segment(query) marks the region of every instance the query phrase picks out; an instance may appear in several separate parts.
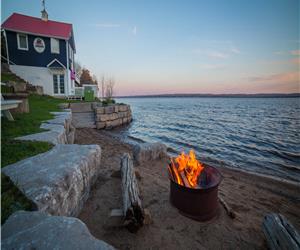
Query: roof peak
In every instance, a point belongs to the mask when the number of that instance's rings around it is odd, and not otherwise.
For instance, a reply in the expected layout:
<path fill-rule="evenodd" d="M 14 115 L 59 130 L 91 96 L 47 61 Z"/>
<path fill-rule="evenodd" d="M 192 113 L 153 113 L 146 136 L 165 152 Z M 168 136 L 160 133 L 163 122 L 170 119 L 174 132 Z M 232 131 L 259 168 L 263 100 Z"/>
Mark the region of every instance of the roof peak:
<path fill-rule="evenodd" d="M 20 13 L 14 12 L 6 19 L 8 19 L 14 15 L 27 17 L 32 18 L 37 20 L 41 20 L 41 18 L 34 16 L 32 16 Z M 59 21 L 51 20 L 50 19 L 47 21 L 56 23 L 65 24 L 72 25 L 71 23 Z"/>

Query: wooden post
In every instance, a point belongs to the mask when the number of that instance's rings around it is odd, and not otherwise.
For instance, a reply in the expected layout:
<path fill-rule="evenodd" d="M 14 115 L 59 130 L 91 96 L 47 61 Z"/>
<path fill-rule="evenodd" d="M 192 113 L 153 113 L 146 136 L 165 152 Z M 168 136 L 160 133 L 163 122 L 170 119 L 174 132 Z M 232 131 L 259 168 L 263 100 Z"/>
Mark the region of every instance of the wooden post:
<path fill-rule="evenodd" d="M 123 206 L 123 213 L 125 217 L 124 225 L 127 227 L 130 232 L 137 232 L 139 228 L 143 226 L 144 222 L 144 218 L 145 216 L 141 201 L 140 196 L 138 185 L 133 166 L 133 162 L 129 154 L 127 153 L 122 156 L 121 162 L 121 172 L 122 184 Z"/>

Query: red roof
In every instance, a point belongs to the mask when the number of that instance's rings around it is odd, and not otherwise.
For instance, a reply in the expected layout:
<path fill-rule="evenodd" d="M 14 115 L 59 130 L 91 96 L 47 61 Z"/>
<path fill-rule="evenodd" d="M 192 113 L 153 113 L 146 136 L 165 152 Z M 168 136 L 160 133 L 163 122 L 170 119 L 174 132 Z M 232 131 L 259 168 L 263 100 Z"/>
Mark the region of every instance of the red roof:
<path fill-rule="evenodd" d="M 72 34 L 72 24 L 65 23 L 48 20 L 49 21 L 44 21 L 40 18 L 33 17 L 20 14 L 14 13 L 2 24 L 2 28 L 4 29 L 27 33 L 35 34 L 43 36 L 53 37 L 65 39 L 69 39 Z"/>

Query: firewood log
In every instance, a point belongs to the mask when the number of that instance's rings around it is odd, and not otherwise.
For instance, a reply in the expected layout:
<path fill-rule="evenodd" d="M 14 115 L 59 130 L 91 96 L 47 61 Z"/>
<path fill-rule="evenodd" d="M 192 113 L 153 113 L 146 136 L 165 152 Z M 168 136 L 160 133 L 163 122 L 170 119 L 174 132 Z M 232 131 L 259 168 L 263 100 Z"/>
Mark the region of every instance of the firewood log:
<path fill-rule="evenodd" d="M 138 185 L 133 166 L 133 162 L 131 158 L 128 153 L 123 155 L 121 162 L 121 170 L 122 184 L 123 206 L 123 211 L 125 218 L 124 224 L 130 232 L 137 232 L 139 228 L 143 226 L 144 222 L 144 211 L 140 197 Z"/>
<path fill-rule="evenodd" d="M 180 175 L 182 180 L 185 187 L 191 188 L 191 187 L 188 180 L 187 179 L 186 175 L 185 174 L 183 170 L 181 173 L 180 171 Z"/>
<path fill-rule="evenodd" d="M 280 214 L 269 214 L 264 217 L 263 226 L 262 224 L 264 234 L 267 240 L 268 246 L 271 250 L 277 250 L 281 249 L 292 250 L 299 250 L 300 248 L 300 237 L 298 233 L 294 227 L 287 221 L 285 217 Z"/>

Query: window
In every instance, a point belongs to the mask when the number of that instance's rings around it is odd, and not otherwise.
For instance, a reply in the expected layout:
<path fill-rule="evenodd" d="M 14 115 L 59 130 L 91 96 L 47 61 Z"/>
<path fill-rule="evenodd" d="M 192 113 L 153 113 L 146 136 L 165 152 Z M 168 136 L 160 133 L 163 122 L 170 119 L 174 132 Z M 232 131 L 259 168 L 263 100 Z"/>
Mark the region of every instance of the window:
<path fill-rule="evenodd" d="M 50 43 L 51 41 L 51 53 L 59 54 L 60 53 L 59 40 L 54 38 L 51 38 Z"/>
<path fill-rule="evenodd" d="M 26 34 L 22 34 L 18 33 L 17 36 L 18 49 L 21 50 L 28 50 L 28 38 Z"/>
<path fill-rule="evenodd" d="M 60 74 L 62 75 L 55 75 L 57 74 L 53 75 L 53 82 L 54 94 L 64 94 L 65 92 L 64 75 Z"/>
<path fill-rule="evenodd" d="M 60 93 L 63 94 L 65 93 L 64 76 L 65 75 L 60 75 Z"/>

